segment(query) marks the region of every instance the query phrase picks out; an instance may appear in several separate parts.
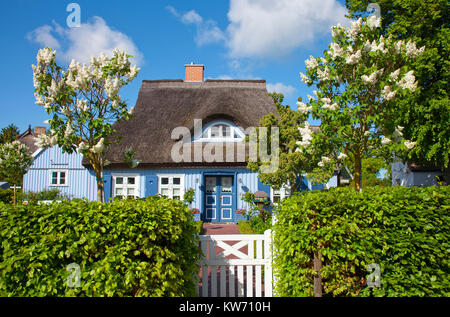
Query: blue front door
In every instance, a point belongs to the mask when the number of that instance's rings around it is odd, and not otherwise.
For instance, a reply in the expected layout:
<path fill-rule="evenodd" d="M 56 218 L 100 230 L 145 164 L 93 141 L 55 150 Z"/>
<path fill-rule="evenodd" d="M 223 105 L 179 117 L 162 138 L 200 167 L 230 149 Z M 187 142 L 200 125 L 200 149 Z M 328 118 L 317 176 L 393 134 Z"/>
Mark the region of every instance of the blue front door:
<path fill-rule="evenodd" d="M 235 209 L 233 196 L 235 195 L 234 177 L 229 175 L 225 176 L 205 176 L 205 221 L 210 222 L 233 222 L 235 217 Z"/>

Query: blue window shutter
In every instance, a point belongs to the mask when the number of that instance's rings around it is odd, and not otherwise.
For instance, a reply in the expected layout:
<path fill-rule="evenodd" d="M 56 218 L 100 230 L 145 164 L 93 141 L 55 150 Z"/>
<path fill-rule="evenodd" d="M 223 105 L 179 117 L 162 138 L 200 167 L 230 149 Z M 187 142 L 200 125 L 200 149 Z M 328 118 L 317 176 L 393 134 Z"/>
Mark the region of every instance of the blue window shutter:
<path fill-rule="evenodd" d="M 111 175 L 105 175 L 103 176 L 104 188 L 105 202 L 111 201 L 110 200 L 111 197 L 112 199 L 112 192 L 111 194 L 112 186 L 112 179 Z"/>
<path fill-rule="evenodd" d="M 258 189 L 259 191 L 263 191 L 267 193 L 269 196 L 270 198 L 270 186 L 265 184 L 261 182 L 259 178 L 258 179 Z"/>
<path fill-rule="evenodd" d="M 150 196 L 156 195 L 158 192 L 158 177 L 155 175 L 148 175 L 147 177 L 146 175 L 145 186 L 145 197 Z"/>

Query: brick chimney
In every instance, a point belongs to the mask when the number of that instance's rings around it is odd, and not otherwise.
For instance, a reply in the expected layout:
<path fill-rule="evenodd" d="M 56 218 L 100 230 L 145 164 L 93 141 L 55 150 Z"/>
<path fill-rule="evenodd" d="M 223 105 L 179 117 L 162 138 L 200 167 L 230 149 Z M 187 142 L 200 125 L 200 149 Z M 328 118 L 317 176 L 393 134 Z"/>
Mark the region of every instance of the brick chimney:
<path fill-rule="evenodd" d="M 45 134 L 46 132 L 46 127 L 39 126 L 35 126 L 34 130 L 34 134 L 37 136 L 38 135 Z"/>
<path fill-rule="evenodd" d="M 197 65 L 192 62 L 189 64 L 185 65 L 185 82 L 203 82 L 204 78 L 204 65 Z"/>

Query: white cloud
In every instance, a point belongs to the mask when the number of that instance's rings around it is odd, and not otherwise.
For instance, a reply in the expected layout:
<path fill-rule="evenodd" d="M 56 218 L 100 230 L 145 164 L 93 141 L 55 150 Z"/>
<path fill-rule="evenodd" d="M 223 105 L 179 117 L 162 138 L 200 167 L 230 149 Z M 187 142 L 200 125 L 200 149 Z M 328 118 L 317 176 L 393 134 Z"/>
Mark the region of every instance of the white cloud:
<path fill-rule="evenodd" d="M 345 16 L 346 8 L 335 0 L 276 0 L 230 0 L 230 9 L 228 13 L 229 25 L 227 29 L 229 54 L 233 58 L 257 57 L 264 58 L 279 57 L 287 54 L 297 47 L 316 40 L 324 35 L 329 34 L 331 26 L 338 23 L 347 24 Z"/>
<path fill-rule="evenodd" d="M 132 62 L 140 65 L 144 62 L 143 55 L 138 49 L 130 37 L 121 32 L 111 29 L 101 17 L 93 17 L 91 21 L 86 23 L 82 23 L 80 27 L 64 28 L 55 22 L 53 22 L 53 26 L 45 25 L 38 28 L 27 34 L 27 38 L 31 41 L 36 42 L 43 47 L 50 47 L 57 50 L 57 58 L 64 62 L 69 62 L 73 59 L 85 63 L 89 62 L 91 56 L 98 56 L 102 52 L 109 55 L 115 47 L 122 50 L 133 56 Z"/>
<path fill-rule="evenodd" d="M 269 92 L 273 92 L 282 93 L 285 97 L 290 96 L 294 94 L 296 90 L 296 88 L 292 86 L 283 84 L 284 83 L 277 83 L 273 84 L 271 83 L 267 83 L 267 91 Z"/>
<path fill-rule="evenodd" d="M 207 44 L 220 42 L 225 41 L 226 37 L 222 30 L 218 27 L 216 22 L 213 20 L 204 20 L 195 10 L 191 10 L 181 15 L 176 9 L 171 6 L 167 6 L 166 9 L 170 11 L 173 15 L 186 25 L 191 24 L 195 25 L 196 31 L 195 41 L 198 46 L 202 46 Z"/>
<path fill-rule="evenodd" d="M 198 30 L 195 39 L 196 44 L 200 46 L 211 43 L 224 43 L 228 50 L 229 57 L 234 59 L 247 58 L 254 58 L 271 59 L 285 56 L 298 47 L 318 41 L 325 35 L 329 35 L 331 31 L 331 26 L 339 24 L 348 25 L 348 21 L 345 15 L 347 11 L 345 7 L 336 0 L 230 0 L 230 8 L 228 14 L 229 24 L 225 30 L 220 29 L 214 20 L 206 20 L 194 10 L 181 14 L 174 8 L 170 6 L 165 7 L 184 24 L 194 24 Z"/>
<path fill-rule="evenodd" d="M 181 16 L 181 21 L 186 24 L 190 24 L 195 23 L 193 24 L 198 24 L 203 22 L 203 18 L 194 10 L 191 10 Z"/>

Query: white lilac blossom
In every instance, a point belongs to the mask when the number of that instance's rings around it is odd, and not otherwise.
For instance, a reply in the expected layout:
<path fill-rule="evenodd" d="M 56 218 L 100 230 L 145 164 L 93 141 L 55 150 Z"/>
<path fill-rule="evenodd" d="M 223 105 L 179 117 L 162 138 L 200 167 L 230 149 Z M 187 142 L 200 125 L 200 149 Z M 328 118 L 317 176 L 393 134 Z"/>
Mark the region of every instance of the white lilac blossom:
<path fill-rule="evenodd" d="M 300 73 L 301 79 L 303 83 L 307 84 L 309 81 L 309 80 L 308 76 L 307 76 L 301 72 Z"/>
<path fill-rule="evenodd" d="M 322 103 L 326 104 L 330 104 L 331 103 L 331 99 L 329 98 L 323 97 L 325 98 L 321 98 Z"/>
<path fill-rule="evenodd" d="M 390 86 L 386 85 L 383 89 L 381 94 L 384 99 L 388 101 L 392 100 L 395 96 L 396 95 L 396 91 L 392 91 Z"/>
<path fill-rule="evenodd" d="M 81 112 L 85 112 L 89 110 L 88 102 L 86 100 L 82 99 L 78 99 L 76 104 L 76 108 Z"/>
<path fill-rule="evenodd" d="M 418 85 L 416 81 L 415 80 L 415 76 L 413 75 L 413 71 L 409 71 L 409 72 L 404 75 L 404 77 L 396 84 L 399 86 L 403 89 L 408 89 L 412 91 L 415 91 Z"/>
<path fill-rule="evenodd" d="M 406 56 L 411 57 L 415 57 L 422 54 L 424 52 L 425 48 L 425 46 L 424 46 L 419 49 L 417 49 L 416 45 L 413 41 L 409 40 L 406 44 Z"/>
<path fill-rule="evenodd" d="M 50 136 L 46 134 L 39 134 L 35 139 L 35 145 L 40 148 L 45 148 L 53 146 L 57 144 L 57 139 L 56 135 L 52 135 Z"/>
<path fill-rule="evenodd" d="M 97 144 L 92 147 L 91 151 L 94 153 L 99 154 L 103 151 L 105 146 L 104 143 L 104 138 L 101 138 Z"/>
<path fill-rule="evenodd" d="M 64 135 L 66 138 L 70 137 L 71 134 L 72 136 L 73 131 L 74 131 L 71 125 L 70 121 L 68 122 L 67 123 Z"/>
<path fill-rule="evenodd" d="M 305 60 L 305 64 L 307 69 L 312 70 L 313 70 L 318 67 L 319 64 L 318 63 L 316 59 L 312 56 L 311 55 L 309 60 Z"/>
<path fill-rule="evenodd" d="M 307 93 L 307 97 L 309 101 L 310 102 L 316 101 L 314 100 L 316 99 L 312 96 L 308 94 Z"/>
<path fill-rule="evenodd" d="M 383 73 L 383 69 L 373 72 L 371 75 L 367 76 L 368 75 L 362 75 L 361 78 L 362 79 L 364 83 L 368 84 L 373 85 L 377 82 L 377 77 L 381 75 Z"/>
<path fill-rule="evenodd" d="M 336 43 L 331 43 L 330 45 L 330 49 L 328 52 L 331 56 L 334 61 L 337 57 L 341 57 L 344 56 L 345 52 L 346 51 L 342 48 Z"/>
<path fill-rule="evenodd" d="M 403 129 L 403 127 L 399 126 L 395 129 L 395 130 L 392 135 L 392 137 L 395 142 L 397 142 L 401 141 L 403 137 L 403 133 L 401 132 Z"/>
<path fill-rule="evenodd" d="M 331 159 L 328 157 L 323 156 L 322 155 L 321 160 L 318 164 L 319 167 L 323 167 L 330 162 Z"/>
<path fill-rule="evenodd" d="M 384 146 L 385 145 L 391 143 L 391 140 L 388 138 L 384 136 L 383 135 L 381 142 Z"/>
<path fill-rule="evenodd" d="M 83 151 L 87 151 L 89 150 L 89 146 L 88 144 L 84 142 L 80 142 L 80 144 L 78 146 L 78 152 Z"/>
<path fill-rule="evenodd" d="M 331 104 L 327 103 L 326 102 L 323 106 L 324 109 L 328 109 L 334 111 L 335 111 L 339 109 L 339 105 L 336 103 Z"/>
<path fill-rule="evenodd" d="M 413 142 L 406 140 L 404 143 L 404 144 L 410 151 L 416 144 L 416 142 Z"/>
<path fill-rule="evenodd" d="M 297 108 L 300 113 L 304 114 L 308 113 L 312 110 L 312 106 L 308 106 L 308 105 L 302 102 L 297 102 Z"/>
<path fill-rule="evenodd" d="M 339 154 L 337 158 L 339 160 L 345 160 L 348 156 L 344 153 L 343 152 Z"/>
<path fill-rule="evenodd" d="M 397 81 L 398 77 L 400 73 L 400 69 L 397 69 L 397 70 L 391 73 L 390 76 L 393 80 Z"/>
<path fill-rule="evenodd" d="M 302 139 L 302 141 L 297 141 L 296 143 L 298 146 L 307 147 L 310 145 L 313 138 L 312 135 L 313 131 L 310 128 L 310 126 L 308 122 L 305 122 L 304 126 L 303 128 L 299 127 L 298 129 L 301 135 Z M 296 151 L 302 151 L 298 147 Z"/>
<path fill-rule="evenodd" d="M 362 19 L 360 18 L 356 21 L 352 21 L 350 27 L 347 31 L 347 33 L 352 40 L 356 40 L 358 36 L 361 29 L 361 27 Z"/>
<path fill-rule="evenodd" d="M 348 56 L 346 59 L 346 63 L 352 65 L 357 64 L 359 61 L 361 57 L 361 50 L 358 50 L 357 52 L 353 54 Z"/>
<path fill-rule="evenodd" d="M 52 50 L 48 48 L 44 48 L 39 50 L 37 56 L 37 60 L 38 64 L 40 64 L 49 65 L 55 57 L 56 51 Z"/>
<path fill-rule="evenodd" d="M 371 15 L 367 20 L 367 24 L 371 30 L 372 29 L 377 28 L 381 26 L 381 18 L 378 17 L 374 15 Z"/>
<path fill-rule="evenodd" d="M 331 28 L 332 32 L 332 36 L 334 37 L 340 35 L 344 30 L 343 26 L 340 24 L 336 25 L 338 26 L 332 26 Z"/>
<path fill-rule="evenodd" d="M 324 81 L 330 80 L 331 78 L 328 67 L 324 67 L 326 68 L 324 70 L 318 69 L 317 72 L 319 79 L 319 80 L 323 82 Z"/>

